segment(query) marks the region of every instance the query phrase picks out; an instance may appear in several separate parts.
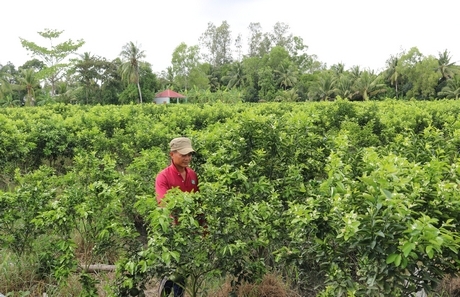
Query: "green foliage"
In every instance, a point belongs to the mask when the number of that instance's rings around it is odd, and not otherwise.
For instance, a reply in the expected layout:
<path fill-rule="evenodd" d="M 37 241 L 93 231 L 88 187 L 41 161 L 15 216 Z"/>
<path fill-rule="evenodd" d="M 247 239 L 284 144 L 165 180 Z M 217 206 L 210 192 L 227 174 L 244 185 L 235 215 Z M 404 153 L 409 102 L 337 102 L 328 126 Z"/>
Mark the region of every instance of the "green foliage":
<path fill-rule="evenodd" d="M 97 279 L 87 272 L 88 265 L 96 263 L 117 264 L 117 277 L 111 289 L 118 295 L 141 295 L 152 277 L 184 277 L 190 296 L 206 295 L 207 281 L 226 277 L 231 280 L 233 292 L 244 282 L 258 283 L 268 271 L 276 271 L 301 290 L 314 290 L 318 296 L 368 296 L 409 295 L 422 288 L 431 293 L 441 279 L 458 271 L 457 253 L 460 242 L 456 231 L 460 222 L 458 197 L 460 128 L 458 118 L 460 103 L 448 100 L 432 102 L 386 100 L 377 102 L 352 102 L 338 98 L 335 102 L 243 104 L 237 103 L 101 106 L 73 106 L 61 104 L 31 108 L 0 110 L 3 141 L 0 145 L 3 189 L 0 195 L 0 240 L 2 247 L 22 256 L 36 253 L 38 279 L 49 277 L 56 283 L 64 284 L 74 275 L 79 281 L 83 295 L 94 296 Z M 192 164 L 200 179 L 200 193 L 169 192 L 166 207 L 158 208 L 154 193 L 155 174 L 167 165 L 168 141 L 178 135 L 186 135 L 192 138 L 197 151 Z M 225 98 L 238 89 L 214 93 Z M 172 225 L 171 215 L 178 216 L 180 224 Z"/>
<path fill-rule="evenodd" d="M 146 63 L 141 60 L 146 57 L 143 50 L 141 50 L 139 45 L 135 44 L 131 41 L 123 46 L 120 56 L 122 57 L 123 61 L 119 69 L 122 79 L 130 84 L 134 84 L 137 88 L 138 92 L 138 96 L 136 102 L 143 103 L 142 92 L 140 86 L 140 67 Z"/>
<path fill-rule="evenodd" d="M 55 198 L 56 192 L 53 187 L 54 181 L 54 177 L 53 170 L 48 167 L 41 167 L 40 169 L 22 176 L 18 169 L 15 175 L 16 185 L 15 190 L 11 192 L 0 192 L 0 247 L 9 248 L 19 256 L 32 251 L 34 241 L 41 235 L 47 233 L 45 229 L 36 228 L 33 219 L 46 209 L 47 204 Z"/>
<path fill-rule="evenodd" d="M 139 95 L 137 87 L 135 84 L 130 84 L 120 93 L 119 97 L 119 101 L 121 104 L 125 104 L 136 103 L 138 102 Z"/>
<path fill-rule="evenodd" d="M 456 75 L 451 79 L 447 80 L 446 86 L 442 88 L 441 92 L 439 92 L 439 95 L 451 99 L 459 99 L 460 97 L 460 75 Z"/>
<path fill-rule="evenodd" d="M 195 88 L 194 89 L 184 92 L 190 102 L 202 104 L 200 103 L 242 103 L 244 95 L 244 91 L 241 91 L 237 89 L 223 90 L 219 90 L 215 92 L 210 92 L 210 90 L 202 91 Z"/>
<path fill-rule="evenodd" d="M 110 61 L 87 52 L 80 54 L 80 59 L 68 59 L 84 44 L 84 40 L 57 42 L 64 31 L 46 29 L 37 33 L 49 43 L 49 48 L 21 38 L 21 45 L 35 57 L 16 70 L 14 64 L 0 65 L 0 103 L 4 108 L 25 105 L 46 105 L 62 102 L 73 104 L 127 104 L 131 102 L 152 102 L 155 93 L 161 89 L 173 87 L 179 91 L 200 90 L 191 101 L 202 103 L 223 101 L 222 95 L 216 93 L 235 88 L 239 98 L 225 98 L 225 102 L 307 101 L 334 100 L 339 96 L 351 100 L 382 100 L 385 96 L 402 99 L 428 100 L 446 98 L 458 98 L 455 86 L 447 83 L 460 73 L 459 66 L 454 63 L 447 49 L 439 53 L 438 57 L 424 55 L 415 47 L 390 56 L 383 71 L 376 73 L 370 69 L 362 71 L 355 65 L 347 69 L 343 63 L 326 68 L 325 64 L 319 61 L 316 55 L 308 53 L 308 47 L 301 38 L 290 33 L 288 24 L 277 22 L 271 32 L 263 32 L 260 23 L 251 23 L 249 27 L 248 50 L 246 54 L 242 52 L 242 38 L 240 34 L 235 38 L 233 47 L 230 26 L 225 20 L 219 27 L 210 22 L 198 41 L 199 45 L 189 45 L 182 43 L 174 49 L 171 59 L 172 65 L 157 75 L 152 73 L 151 64 L 142 61 L 146 56 L 136 43 L 129 42 L 124 45 L 118 57 Z M 47 80 L 44 85 L 36 82 Z M 233 58 L 232 53 L 238 54 Z"/>
<path fill-rule="evenodd" d="M 41 280 L 36 274 L 39 264 L 35 255 L 31 255 L 25 254 L 20 256 L 13 254 L 7 250 L 2 248 L 0 255 L 0 291 L 7 296 L 20 296 L 20 294 L 24 294 L 26 296 L 31 293 L 28 289 Z M 14 295 L 16 293 L 19 295 Z"/>
<path fill-rule="evenodd" d="M 44 31 L 38 32 L 40 36 L 48 40 L 50 44 L 49 48 L 35 44 L 36 43 L 20 38 L 22 46 L 31 53 L 34 57 L 38 57 L 47 66 L 38 71 L 38 76 L 46 79 L 52 87 L 51 94 L 55 96 L 56 84 L 62 77 L 66 68 L 68 67 L 68 61 L 65 60 L 70 55 L 76 52 L 85 42 L 81 39 L 74 42 L 70 40 L 55 44 L 53 41 L 59 38 L 64 31 L 60 31 L 53 29 L 44 29 Z"/>

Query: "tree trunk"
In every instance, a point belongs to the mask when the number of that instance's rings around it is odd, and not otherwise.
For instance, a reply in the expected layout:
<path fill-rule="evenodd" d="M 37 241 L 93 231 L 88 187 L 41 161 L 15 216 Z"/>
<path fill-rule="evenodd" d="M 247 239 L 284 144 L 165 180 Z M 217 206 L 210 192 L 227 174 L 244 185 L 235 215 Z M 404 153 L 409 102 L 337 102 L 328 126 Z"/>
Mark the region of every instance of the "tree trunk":
<path fill-rule="evenodd" d="M 107 271 L 111 272 L 116 270 L 116 265 L 98 264 L 92 264 L 94 265 L 89 265 L 87 269 L 81 269 L 87 271 L 85 272 L 93 273 L 103 271 Z"/>
<path fill-rule="evenodd" d="M 140 101 L 141 105 L 143 103 L 141 91 L 140 85 L 138 80 L 137 85 L 139 93 Z"/>

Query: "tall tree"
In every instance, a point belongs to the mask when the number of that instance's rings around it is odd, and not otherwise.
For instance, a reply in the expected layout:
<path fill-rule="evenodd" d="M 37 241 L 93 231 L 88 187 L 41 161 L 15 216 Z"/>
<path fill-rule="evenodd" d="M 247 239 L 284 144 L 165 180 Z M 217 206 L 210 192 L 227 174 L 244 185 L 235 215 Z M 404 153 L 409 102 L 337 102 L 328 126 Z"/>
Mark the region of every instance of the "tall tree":
<path fill-rule="evenodd" d="M 361 76 L 362 72 L 362 71 L 359 66 L 354 66 L 350 68 L 349 72 L 351 76 L 354 80 L 356 80 Z"/>
<path fill-rule="evenodd" d="M 368 71 L 363 71 L 357 80 L 355 84 L 355 88 L 356 92 L 360 95 L 363 100 L 367 101 L 372 96 L 374 96 L 380 93 L 384 93 L 386 90 L 385 84 L 382 82 L 382 78 Z"/>
<path fill-rule="evenodd" d="M 458 68 L 453 61 L 452 63 L 450 53 L 446 50 L 445 49 L 443 53 L 439 52 L 437 62 L 438 60 L 438 66 L 436 70 L 441 74 L 441 80 L 445 80 L 450 79 L 454 76 L 454 74 L 458 73 Z"/>
<path fill-rule="evenodd" d="M 438 62 L 436 58 L 432 56 L 424 57 L 416 47 L 412 47 L 406 54 L 402 55 L 398 64 L 401 68 L 401 73 L 405 76 L 412 87 L 407 91 L 406 95 L 409 97 L 413 97 L 419 99 L 428 99 L 435 96 L 435 89 L 441 76 L 441 74 L 435 71 L 438 65 Z"/>
<path fill-rule="evenodd" d="M 202 51 L 205 61 L 215 67 L 219 67 L 232 61 L 232 56 L 231 43 L 232 43 L 230 27 L 226 21 L 223 21 L 221 25 L 217 27 L 212 23 L 208 23 L 208 27 L 206 31 L 201 35 L 200 39 L 200 44 L 203 50 Z"/>
<path fill-rule="evenodd" d="M 453 98 L 458 100 L 460 97 L 460 76 L 458 75 L 457 75 L 452 78 L 448 80 L 446 85 L 438 94 L 441 96 L 445 96 L 445 98 Z"/>
<path fill-rule="evenodd" d="M 340 63 L 332 65 L 330 69 L 331 69 L 336 78 L 338 78 L 346 72 L 345 68 L 345 64 L 343 63 Z"/>
<path fill-rule="evenodd" d="M 46 65 L 40 60 L 36 58 L 35 58 L 25 62 L 23 65 L 18 67 L 18 70 L 25 69 L 33 68 L 37 73 L 41 71 L 42 69 L 46 67 Z"/>
<path fill-rule="evenodd" d="M 84 91 L 84 95 L 86 104 L 88 104 L 90 95 L 93 91 L 93 90 L 98 88 L 99 86 L 98 82 L 100 82 L 102 69 L 101 70 L 102 61 L 97 57 L 88 52 L 86 52 L 78 56 L 81 58 L 74 60 L 74 70 L 77 76 L 77 80 L 83 87 Z"/>
<path fill-rule="evenodd" d="M 38 45 L 35 43 L 22 38 L 20 38 L 22 46 L 28 51 L 31 52 L 32 56 L 42 59 L 46 66 L 37 74 L 39 77 L 43 77 L 51 84 L 51 95 L 55 96 L 56 83 L 64 76 L 69 64 L 66 60 L 69 56 L 77 51 L 85 42 L 81 39 L 74 42 L 70 39 L 64 42 L 54 45 L 54 41 L 59 38 L 64 31 L 60 31 L 52 29 L 46 29 L 43 31 L 39 31 L 38 34 L 49 41 L 51 47 L 46 47 Z"/>
<path fill-rule="evenodd" d="M 242 44 L 242 36 L 240 32 L 235 40 L 235 46 L 236 50 L 235 51 L 236 55 L 236 59 L 237 61 L 241 61 L 243 55 L 242 50 L 243 45 Z"/>
<path fill-rule="evenodd" d="M 236 87 L 236 88 L 240 87 L 244 87 L 246 83 L 246 79 L 244 71 L 243 63 L 236 61 L 238 62 L 234 62 L 231 66 L 231 68 L 226 78 L 228 80 L 227 87 L 231 89 L 232 88 Z"/>
<path fill-rule="evenodd" d="M 291 53 L 293 50 L 293 35 L 289 33 L 289 29 L 290 29 L 289 25 L 281 22 L 277 22 L 273 27 L 273 31 L 269 34 L 271 43 L 274 46 L 279 46 L 284 48 Z"/>
<path fill-rule="evenodd" d="M 258 93 L 260 93 L 258 95 L 261 100 L 268 101 L 273 101 L 274 98 L 275 100 L 275 95 L 277 87 L 276 87 L 274 79 L 273 69 L 269 66 L 263 66 L 258 72 L 258 78 L 259 76 L 258 84 L 260 88 Z"/>
<path fill-rule="evenodd" d="M 277 84 L 285 90 L 294 87 L 297 82 L 298 78 L 298 72 L 295 66 L 291 64 L 287 67 L 283 66 L 285 65 L 280 65 L 280 67 L 279 68 L 275 70 Z"/>
<path fill-rule="evenodd" d="M 24 97 L 25 92 L 18 87 L 18 82 L 19 72 L 14 65 L 10 61 L 5 65 L 0 65 L 0 100 L 6 100 L 4 103 L 5 106 L 16 105 L 20 105 L 23 97 Z"/>
<path fill-rule="evenodd" d="M 287 68 L 293 64 L 291 60 L 291 58 L 288 51 L 284 48 L 279 46 L 275 46 L 270 50 L 269 54 L 265 55 L 262 59 L 262 63 L 265 63 L 265 65 L 270 67 L 273 69 L 278 69 L 282 66 L 286 67 Z"/>
<path fill-rule="evenodd" d="M 35 69 L 31 68 L 27 68 L 29 69 L 21 69 L 20 75 L 19 78 L 19 84 L 20 88 L 26 90 L 26 96 L 25 105 L 27 106 L 31 106 L 35 105 L 36 98 L 35 97 L 35 89 L 39 87 L 39 80 L 36 75 Z"/>
<path fill-rule="evenodd" d="M 221 87 L 221 72 L 219 67 L 215 67 L 209 64 L 210 63 L 205 63 L 202 67 L 206 68 L 206 72 L 205 72 L 208 79 L 210 91 L 214 92 L 220 89 Z"/>
<path fill-rule="evenodd" d="M 140 47 L 132 42 L 129 42 L 123 46 L 123 48 L 120 54 L 122 58 L 122 62 L 121 69 L 122 79 L 126 80 L 130 83 L 133 83 L 137 85 L 138 92 L 139 98 L 139 102 L 142 103 L 143 102 L 141 89 L 139 81 L 140 81 L 139 73 L 140 63 L 145 63 L 141 60 L 146 57 L 144 51 L 140 49 Z"/>
<path fill-rule="evenodd" d="M 336 89 L 336 79 L 334 75 L 327 71 L 322 72 L 317 81 L 313 82 L 308 96 L 313 100 L 320 100 L 324 101 L 333 99 Z"/>
<path fill-rule="evenodd" d="M 262 60 L 256 57 L 245 57 L 242 62 L 243 66 L 243 70 L 247 77 L 249 85 L 253 86 L 257 85 L 258 78 L 257 74 L 260 69 L 260 68 L 264 66 Z"/>
<path fill-rule="evenodd" d="M 261 23 L 250 23 L 248 28 L 250 32 L 248 39 L 248 57 L 254 57 L 259 56 L 260 52 L 259 51 L 260 44 L 262 40 L 263 36 L 262 28 L 260 24 Z"/>
<path fill-rule="evenodd" d="M 354 94 L 354 80 L 352 76 L 348 73 L 343 73 L 336 78 L 334 91 L 337 96 L 339 96 L 344 99 L 352 99 L 352 98 Z"/>
<path fill-rule="evenodd" d="M 7 72 L 3 71 L 1 71 L 3 67 L 4 66 L 0 67 L 0 100 L 4 100 L 11 97 L 12 96 L 11 91 L 12 91 L 11 86 L 11 84 L 9 80 L 9 76 L 10 76 Z"/>
<path fill-rule="evenodd" d="M 165 69 L 167 70 L 162 70 L 159 77 L 160 84 L 162 89 L 164 89 L 171 88 L 173 84 L 174 78 L 173 66 L 169 66 Z"/>
<path fill-rule="evenodd" d="M 171 59 L 174 82 L 178 87 L 180 89 L 186 90 L 190 88 L 189 81 L 191 72 L 198 67 L 200 63 L 199 58 L 199 47 L 195 45 L 196 46 L 188 46 L 183 42 L 178 46 L 176 47 L 172 55 L 172 61 Z"/>
<path fill-rule="evenodd" d="M 248 52 L 247 57 L 262 57 L 269 52 L 271 48 L 271 44 L 270 37 L 268 33 L 263 33 L 260 23 L 250 23 L 248 27 L 249 31 L 248 44 Z"/>
<path fill-rule="evenodd" d="M 398 86 L 402 80 L 401 65 L 400 67 L 398 63 L 399 61 L 399 57 L 395 56 L 391 56 L 386 62 L 386 68 L 384 71 L 384 75 L 385 79 L 389 82 L 392 87 L 394 85 L 396 98 L 398 98 L 399 90 Z"/>
<path fill-rule="evenodd" d="M 402 86 L 401 90 L 403 94 L 410 97 L 413 96 L 418 96 L 418 91 L 413 90 L 414 82 L 417 78 L 415 77 L 419 74 L 416 74 L 416 67 L 423 59 L 423 54 L 419 51 L 417 47 L 412 47 L 409 51 L 405 51 L 401 53 L 397 62 L 397 69 L 400 76 L 404 78 L 404 83 Z M 434 72 L 435 67 L 434 65 L 430 72 Z"/>
<path fill-rule="evenodd" d="M 203 90 L 209 88 L 210 82 L 207 74 L 208 72 L 208 65 L 210 64 L 199 64 L 198 66 L 192 69 L 191 70 L 189 76 L 189 85 L 191 86 L 195 86 L 199 89 Z"/>
<path fill-rule="evenodd" d="M 312 74 L 316 71 L 324 69 L 323 63 L 319 62 L 316 55 L 311 55 L 307 53 L 308 46 L 304 44 L 303 39 L 300 37 L 294 36 L 292 40 L 293 44 L 290 54 L 294 63 L 296 64 L 298 69 L 301 74 L 308 73 Z"/>
<path fill-rule="evenodd" d="M 122 80 L 120 71 L 122 63 L 120 58 L 118 57 L 111 61 L 107 61 L 103 58 L 103 70 L 101 76 L 101 104 L 119 104 L 119 96 L 123 91 L 125 87 Z"/>

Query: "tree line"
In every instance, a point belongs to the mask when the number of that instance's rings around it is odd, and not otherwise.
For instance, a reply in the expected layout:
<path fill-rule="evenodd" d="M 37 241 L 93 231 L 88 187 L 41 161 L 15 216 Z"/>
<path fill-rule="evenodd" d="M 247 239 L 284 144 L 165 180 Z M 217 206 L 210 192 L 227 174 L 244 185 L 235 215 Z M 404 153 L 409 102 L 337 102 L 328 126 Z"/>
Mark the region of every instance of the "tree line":
<path fill-rule="evenodd" d="M 240 33 L 233 39 L 229 23 L 223 21 L 220 26 L 210 23 L 195 45 L 179 44 L 174 50 L 171 57 L 171 65 L 159 73 L 153 73 L 151 64 L 146 61 L 147 54 L 139 45 L 129 41 L 124 45 L 118 57 L 112 60 L 88 52 L 78 53 L 85 42 L 83 39 L 58 42 L 64 30 L 46 29 L 37 33 L 48 43 L 48 47 L 20 38 L 21 45 L 32 55 L 32 59 L 17 68 L 10 62 L 0 66 L 0 105 L 4 107 L 43 105 L 61 102 L 72 104 L 120 104 L 152 102 L 156 93 L 167 87 L 190 96 L 189 102 L 207 102 L 235 96 L 242 102 L 298 101 L 328 101 L 340 98 L 356 101 L 377 100 L 385 98 L 428 100 L 448 98 L 457 100 L 460 95 L 460 66 L 455 63 L 447 49 L 439 52 L 437 57 L 423 54 L 415 47 L 392 55 L 387 59 L 384 69 L 380 72 L 370 69 L 363 69 L 358 66 L 347 67 L 343 62 L 329 66 L 319 60 L 317 56 L 308 52 L 308 47 L 301 38 L 290 33 L 289 25 L 277 22 L 271 31 L 264 32 L 260 23 L 250 23 L 247 50 L 243 54 L 243 39 Z"/>

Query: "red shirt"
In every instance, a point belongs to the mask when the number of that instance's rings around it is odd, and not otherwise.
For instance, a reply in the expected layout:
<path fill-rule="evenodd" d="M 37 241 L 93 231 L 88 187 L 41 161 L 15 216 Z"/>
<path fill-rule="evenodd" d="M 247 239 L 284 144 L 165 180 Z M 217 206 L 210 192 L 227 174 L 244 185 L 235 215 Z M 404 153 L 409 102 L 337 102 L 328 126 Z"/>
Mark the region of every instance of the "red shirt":
<path fill-rule="evenodd" d="M 184 169 L 186 169 L 186 176 L 185 181 L 181 175 L 173 164 L 162 170 L 156 177 L 155 185 L 156 197 L 159 204 L 160 202 L 168 190 L 177 187 L 182 191 L 187 192 L 198 192 L 198 179 L 196 174 L 194 170 L 188 167 Z"/>

